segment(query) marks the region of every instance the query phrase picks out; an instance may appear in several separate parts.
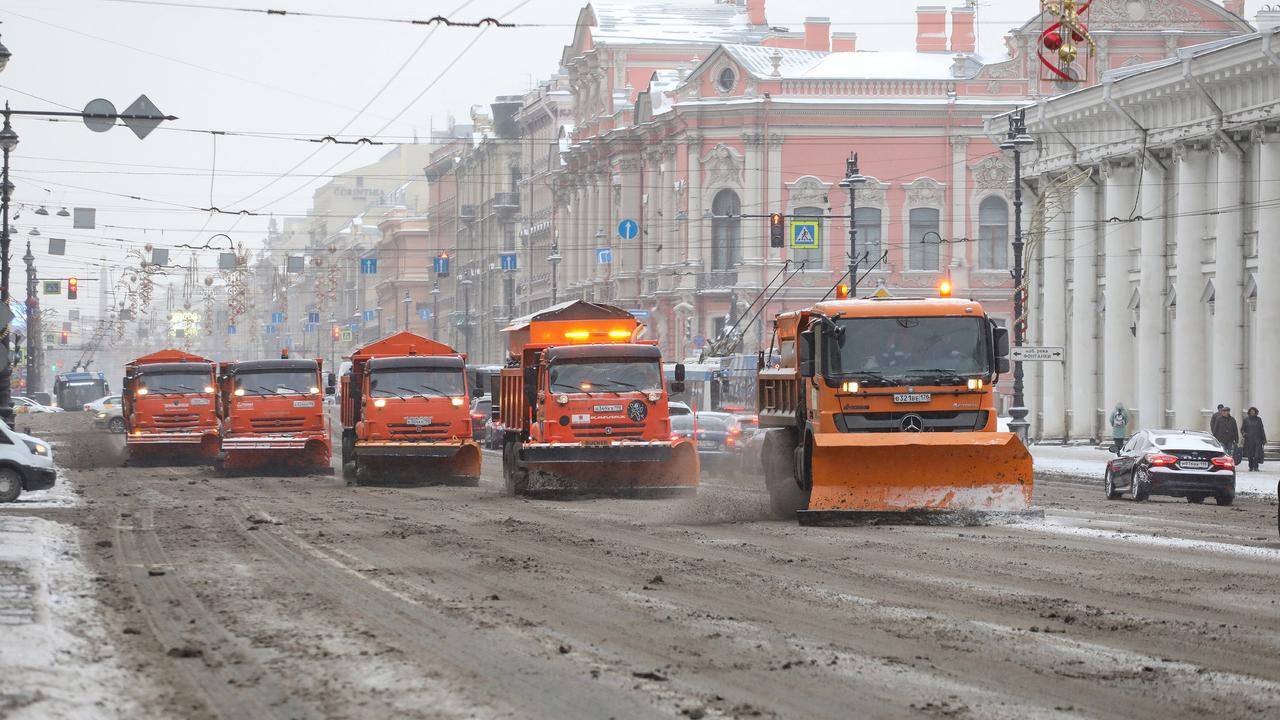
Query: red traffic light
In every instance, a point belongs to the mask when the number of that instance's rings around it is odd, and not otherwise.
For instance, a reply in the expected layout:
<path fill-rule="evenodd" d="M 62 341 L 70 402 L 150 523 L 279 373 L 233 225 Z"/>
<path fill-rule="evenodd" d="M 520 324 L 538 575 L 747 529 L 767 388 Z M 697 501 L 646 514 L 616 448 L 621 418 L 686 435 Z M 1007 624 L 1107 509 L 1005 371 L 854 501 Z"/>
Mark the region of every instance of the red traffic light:
<path fill-rule="evenodd" d="M 774 248 L 779 248 L 784 247 L 785 242 L 784 233 L 784 216 L 780 213 L 770 213 L 769 219 L 770 221 L 770 246 Z"/>
<path fill-rule="evenodd" d="M 69 277 L 67 281 L 67 299 L 77 299 L 78 291 L 78 277 Z"/>
<path fill-rule="evenodd" d="M 339 326 L 335 325 L 332 329 L 332 339 L 336 340 L 340 339 L 341 331 Z"/>

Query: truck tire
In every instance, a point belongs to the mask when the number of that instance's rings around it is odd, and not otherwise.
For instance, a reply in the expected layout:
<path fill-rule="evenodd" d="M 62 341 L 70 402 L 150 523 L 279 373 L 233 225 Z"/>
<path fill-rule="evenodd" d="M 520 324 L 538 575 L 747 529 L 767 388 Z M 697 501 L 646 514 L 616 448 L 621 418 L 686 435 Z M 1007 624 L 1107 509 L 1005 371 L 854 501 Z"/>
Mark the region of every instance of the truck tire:
<path fill-rule="evenodd" d="M 354 432 L 349 430 L 344 430 L 341 439 L 341 464 L 342 476 L 351 484 L 355 476 L 355 461 L 354 445 L 355 441 Z"/>
<path fill-rule="evenodd" d="M 0 503 L 7 503 L 16 501 L 22 490 L 22 479 L 20 473 L 15 469 L 11 467 L 0 467 Z"/>
<path fill-rule="evenodd" d="M 794 459 L 797 447 L 796 432 L 791 429 L 769 429 L 762 444 L 761 457 L 765 475 L 766 488 L 769 494 L 771 511 L 776 518 L 794 520 L 796 512 L 807 508 L 809 495 L 797 480 L 795 473 L 795 463 Z"/>
<path fill-rule="evenodd" d="M 516 433 L 507 433 L 504 437 L 502 449 L 504 485 L 508 495 L 520 495 L 526 493 L 528 488 L 528 471 L 521 466 L 519 459 L 522 444 Z"/>

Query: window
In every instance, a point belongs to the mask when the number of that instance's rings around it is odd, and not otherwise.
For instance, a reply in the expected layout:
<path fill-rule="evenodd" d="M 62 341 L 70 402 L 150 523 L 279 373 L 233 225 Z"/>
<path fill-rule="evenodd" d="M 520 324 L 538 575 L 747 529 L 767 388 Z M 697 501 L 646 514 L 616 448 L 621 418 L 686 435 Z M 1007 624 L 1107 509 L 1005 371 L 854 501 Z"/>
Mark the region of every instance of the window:
<path fill-rule="evenodd" d="M 356 188 L 363 188 L 365 183 L 365 178 L 362 176 L 357 176 L 355 180 L 356 180 Z"/>
<path fill-rule="evenodd" d="M 820 245 L 814 248 L 790 248 L 790 258 L 797 263 L 804 262 L 806 270 L 823 269 L 826 239 L 824 226 L 821 221 L 824 211 L 817 207 L 801 207 L 792 210 L 793 218 L 798 219 L 819 218 L 819 229 L 818 238 Z"/>
<path fill-rule="evenodd" d="M 726 67 L 720 71 L 716 81 L 716 85 L 721 92 L 727 93 L 732 91 L 736 84 L 736 74 L 732 68 Z"/>
<path fill-rule="evenodd" d="M 934 208 L 915 208 L 909 212 L 909 250 L 908 267 L 912 270 L 938 270 L 940 263 L 940 211 Z"/>
<path fill-rule="evenodd" d="M 1009 245 L 1009 214 L 1007 204 L 1003 198 L 992 196 L 982 201 L 979 207 L 979 268 L 986 270 L 1003 270 L 1009 267 L 1008 249 Z"/>
<path fill-rule="evenodd" d="M 741 261 L 741 204 L 737 193 L 732 190 L 726 189 L 720 191 L 715 197 L 712 204 L 713 219 L 712 224 L 712 245 L 711 270 L 730 270 Z"/>
<path fill-rule="evenodd" d="M 867 207 L 859 207 L 854 209 L 857 234 L 855 251 L 860 264 L 865 252 L 866 258 L 865 268 L 870 269 L 878 262 L 882 251 L 882 212 L 879 208 Z"/>

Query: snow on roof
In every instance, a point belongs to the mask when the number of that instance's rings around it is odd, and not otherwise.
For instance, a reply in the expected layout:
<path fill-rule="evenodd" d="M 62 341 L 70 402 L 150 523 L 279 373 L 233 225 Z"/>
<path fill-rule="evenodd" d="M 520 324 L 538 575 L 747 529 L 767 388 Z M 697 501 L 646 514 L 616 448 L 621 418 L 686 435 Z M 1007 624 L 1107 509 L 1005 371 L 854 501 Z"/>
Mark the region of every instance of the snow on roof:
<path fill-rule="evenodd" d="M 750 73 L 759 78 L 780 77 L 784 79 L 923 79 L 951 80 L 957 78 L 952 72 L 956 62 L 955 55 L 947 53 L 923 53 L 908 51 L 873 51 L 831 52 L 744 45 L 725 45 L 725 50 Z M 981 66 L 980 58 L 970 55 L 965 74 L 969 76 L 974 69 Z M 774 75 L 773 64 L 775 57 L 779 62 L 778 75 Z"/>
<path fill-rule="evenodd" d="M 591 3 L 598 23 L 592 31 L 592 39 L 598 43 L 750 43 L 760 42 L 769 32 L 767 26 L 753 26 L 749 24 L 745 7 L 712 0 L 651 0 L 639 2 L 635 0 L 595 0 Z"/>
<path fill-rule="evenodd" d="M 823 51 L 817 51 L 769 47 L 754 45 L 726 45 L 724 50 L 750 73 L 759 78 L 773 77 L 773 63 L 775 56 L 779 58 L 779 73 L 784 77 L 794 77 L 817 64 L 830 53 Z"/>

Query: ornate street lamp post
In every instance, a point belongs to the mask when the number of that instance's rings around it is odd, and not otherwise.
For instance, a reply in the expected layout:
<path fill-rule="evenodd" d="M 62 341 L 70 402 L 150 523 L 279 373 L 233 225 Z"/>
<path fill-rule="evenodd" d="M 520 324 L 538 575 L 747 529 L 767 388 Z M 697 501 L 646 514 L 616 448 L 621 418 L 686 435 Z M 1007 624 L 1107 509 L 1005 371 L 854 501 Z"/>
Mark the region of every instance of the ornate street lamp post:
<path fill-rule="evenodd" d="M 559 264 L 563 259 L 558 251 L 558 242 L 553 238 L 550 255 L 546 258 L 551 267 L 551 305 L 555 305 L 558 301 L 557 270 Z"/>
<path fill-rule="evenodd" d="M 1025 338 L 1025 300 L 1023 259 L 1024 241 L 1022 227 L 1022 210 L 1021 155 L 1023 150 L 1035 144 L 1035 140 L 1027 134 L 1024 110 L 1018 110 L 1009 116 L 1009 129 L 1005 142 L 1001 143 L 1000 148 L 1011 153 L 1013 160 L 1014 209 L 1013 264 L 1012 276 L 1014 284 L 1013 343 L 1015 347 L 1023 346 Z M 1023 363 L 1016 360 L 1013 364 L 1013 405 L 1010 409 L 1010 429 L 1026 442 L 1029 424 L 1027 418 L 1029 411 L 1025 404 Z"/>
<path fill-rule="evenodd" d="M 867 180 L 859 171 L 857 154 L 853 153 L 846 163 L 846 176 L 839 183 L 839 187 L 847 189 L 849 194 L 849 249 L 848 256 L 849 262 L 848 271 L 849 277 L 850 297 L 857 297 L 857 290 L 859 258 L 856 253 L 856 244 L 857 232 L 855 215 L 856 209 L 856 189 Z"/>

